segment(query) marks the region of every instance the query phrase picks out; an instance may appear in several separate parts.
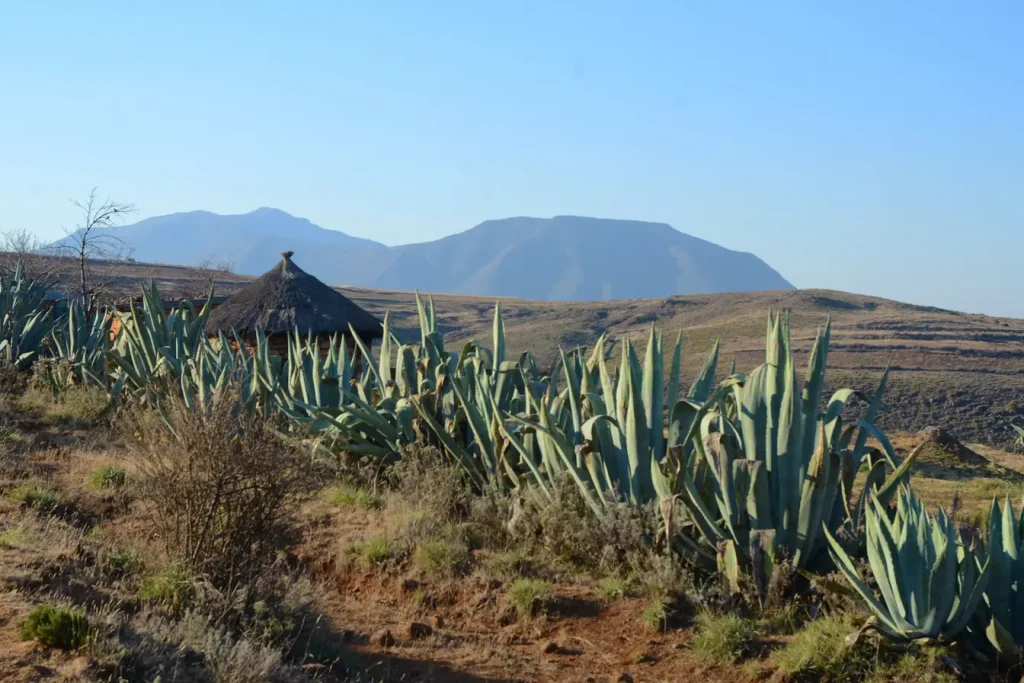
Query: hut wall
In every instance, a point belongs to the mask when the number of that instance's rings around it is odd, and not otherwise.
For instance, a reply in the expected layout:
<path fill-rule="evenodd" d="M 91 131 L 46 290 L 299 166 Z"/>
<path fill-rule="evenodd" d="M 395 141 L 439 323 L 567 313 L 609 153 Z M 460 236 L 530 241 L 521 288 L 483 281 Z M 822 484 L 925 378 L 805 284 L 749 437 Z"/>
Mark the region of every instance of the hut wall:
<path fill-rule="evenodd" d="M 284 334 L 270 334 L 267 338 L 268 348 L 271 353 L 287 358 L 289 351 L 289 336 Z M 318 335 L 317 340 L 321 358 L 325 358 L 330 351 L 333 335 Z M 343 335 L 351 359 L 357 350 L 354 340 L 348 335 Z M 255 339 L 246 342 L 246 351 L 252 355 L 256 350 Z M 362 359 L 360 356 L 353 369 L 357 377 L 361 368 Z M 238 343 L 232 339 L 230 343 L 233 350 L 238 350 Z M 371 347 L 372 340 L 363 340 L 367 347 Z M 211 336 L 211 340 L 218 337 Z"/>

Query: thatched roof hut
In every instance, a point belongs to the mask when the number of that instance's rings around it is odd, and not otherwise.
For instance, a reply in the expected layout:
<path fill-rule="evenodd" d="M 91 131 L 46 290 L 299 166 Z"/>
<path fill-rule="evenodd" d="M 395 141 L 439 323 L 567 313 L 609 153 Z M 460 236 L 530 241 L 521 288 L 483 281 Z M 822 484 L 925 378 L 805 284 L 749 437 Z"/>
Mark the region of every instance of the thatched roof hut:
<path fill-rule="evenodd" d="M 350 326 L 361 339 L 368 342 L 382 337 L 382 325 L 377 319 L 337 291 L 301 269 L 291 259 L 293 251 L 282 253 L 283 261 L 212 311 L 206 324 L 206 330 L 209 335 L 238 333 L 251 338 L 260 328 L 271 338 L 286 339 L 297 330 L 300 335 L 314 334 L 324 338 L 339 335 L 351 336 Z"/>

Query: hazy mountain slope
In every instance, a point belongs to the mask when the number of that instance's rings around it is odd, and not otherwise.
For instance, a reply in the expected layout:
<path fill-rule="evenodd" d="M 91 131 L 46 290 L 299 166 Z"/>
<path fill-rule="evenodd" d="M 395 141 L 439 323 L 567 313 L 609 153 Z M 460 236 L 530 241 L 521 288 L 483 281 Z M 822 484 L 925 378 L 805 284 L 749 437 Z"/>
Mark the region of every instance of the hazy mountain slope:
<path fill-rule="evenodd" d="M 317 258 L 340 250 L 353 249 L 385 250 L 384 246 L 374 241 L 350 236 L 339 231 L 324 229 L 303 218 L 298 218 L 278 209 L 261 208 L 246 214 L 221 215 L 205 211 L 179 213 L 149 218 L 134 224 L 111 229 L 112 233 L 133 248 L 133 257 L 139 261 L 174 264 L 194 265 L 206 258 L 231 260 L 240 273 L 255 274 L 264 272 L 280 259 L 280 252 L 288 249 L 306 254 L 308 258 Z M 325 260 L 322 267 L 330 267 L 330 260 Z"/>
<path fill-rule="evenodd" d="M 736 291 L 792 289 L 792 285 L 755 255 L 730 250 L 685 234 L 665 224 L 565 216 L 550 219 L 514 218 L 485 222 L 468 231 L 433 242 L 394 248 L 402 255 L 369 286 L 393 289 L 420 289 L 482 295 L 511 296 L 549 300 L 606 300 Z"/>
<path fill-rule="evenodd" d="M 487 221 L 467 231 L 430 242 L 390 247 L 323 228 L 271 208 L 237 216 L 221 216 L 207 212 L 184 213 L 148 219 L 116 230 L 118 235 L 134 247 L 137 261 L 194 264 L 207 257 L 231 259 L 240 273 L 259 275 L 278 261 L 280 252 L 291 249 L 301 267 L 329 284 L 568 301 L 621 299 L 724 292 L 792 289 L 792 285 L 755 255 L 726 249 L 659 223 L 563 216 L 546 219 L 521 217 Z"/>

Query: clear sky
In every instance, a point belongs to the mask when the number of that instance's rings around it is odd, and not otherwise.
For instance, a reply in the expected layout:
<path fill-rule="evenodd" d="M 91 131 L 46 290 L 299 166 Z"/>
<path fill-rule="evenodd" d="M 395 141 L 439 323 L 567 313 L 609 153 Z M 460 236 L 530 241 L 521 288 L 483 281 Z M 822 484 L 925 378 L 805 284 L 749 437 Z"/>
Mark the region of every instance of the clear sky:
<path fill-rule="evenodd" d="M 0 0 L 0 227 L 27 227 L 53 237 L 76 219 L 68 198 L 81 198 L 91 187 L 139 206 L 139 217 L 196 209 L 235 214 L 270 205 L 336 229 L 392 244 L 435 239 L 490 218 L 573 214 L 660 221 L 728 247 L 755 252 L 799 287 L 826 287 L 972 311 L 1024 317 L 1024 2 L 1007 1 L 831 2 L 414 1 L 398 2 L 105 2 Z"/>

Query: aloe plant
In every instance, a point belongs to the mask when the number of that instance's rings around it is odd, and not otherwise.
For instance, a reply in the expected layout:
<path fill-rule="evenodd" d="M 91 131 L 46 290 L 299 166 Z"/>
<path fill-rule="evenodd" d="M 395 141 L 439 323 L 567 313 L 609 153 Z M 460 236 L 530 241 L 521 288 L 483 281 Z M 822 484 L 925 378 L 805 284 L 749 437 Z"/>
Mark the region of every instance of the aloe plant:
<path fill-rule="evenodd" d="M 54 323 L 50 309 L 45 304 L 45 287 L 25 276 L 23 264 L 19 261 L 9 279 L 5 274 L 0 274 L 0 360 L 22 370 L 30 366 L 43 352 L 46 341 Z"/>
<path fill-rule="evenodd" d="M 842 574 L 865 602 L 874 617 L 868 626 L 875 628 L 892 640 L 907 642 L 921 640 L 948 642 L 960 636 L 971 620 L 990 584 L 994 563 L 991 557 L 982 562 L 964 543 L 954 524 L 942 509 L 932 516 L 906 486 L 899 491 L 896 509 L 891 516 L 884 503 L 877 494 L 872 494 L 866 514 L 867 555 L 871 573 L 881 595 L 881 601 L 858 572 L 854 562 L 828 529 L 824 529 L 834 559 Z"/>

